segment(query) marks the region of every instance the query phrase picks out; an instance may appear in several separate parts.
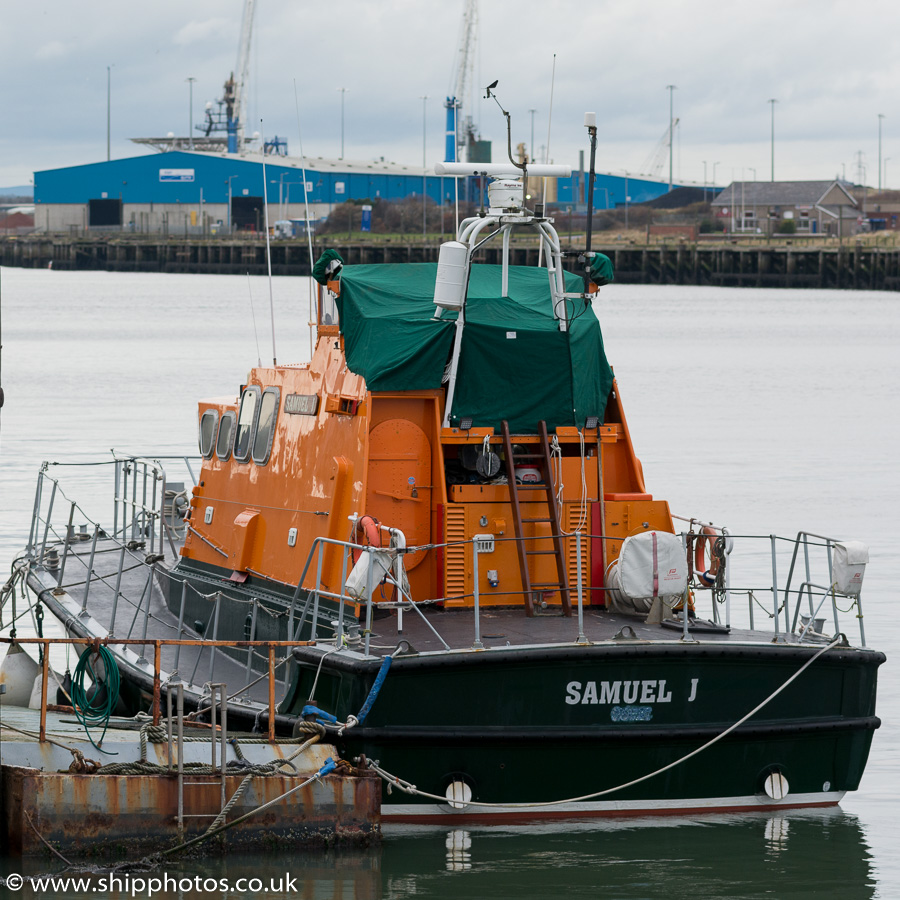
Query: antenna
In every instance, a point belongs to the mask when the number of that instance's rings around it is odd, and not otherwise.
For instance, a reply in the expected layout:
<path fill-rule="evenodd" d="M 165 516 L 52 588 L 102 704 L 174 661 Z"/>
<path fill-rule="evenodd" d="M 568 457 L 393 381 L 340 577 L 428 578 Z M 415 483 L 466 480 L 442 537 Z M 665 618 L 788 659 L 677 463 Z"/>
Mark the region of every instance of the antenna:
<path fill-rule="evenodd" d="M 272 285 L 271 257 L 270 240 L 268 220 L 267 185 L 267 181 L 265 161 L 265 145 L 263 125 L 263 120 L 260 118 L 263 151 L 262 156 L 262 161 L 264 212 L 264 217 L 269 290 L 270 302 L 270 314 L 272 335 L 273 365 L 277 365 L 275 342 L 274 307 Z"/>
<path fill-rule="evenodd" d="M 262 367 L 257 327 L 255 317 L 255 313 L 252 296 L 252 290 L 249 270 L 247 273 L 248 285 L 248 291 L 250 303 L 251 315 L 254 331 L 258 356 L 258 365 Z"/>
<path fill-rule="evenodd" d="M 293 79 L 297 120 L 298 137 L 301 161 L 301 170 L 303 181 L 304 202 L 306 221 L 306 229 L 310 268 L 311 273 L 314 266 L 314 255 L 310 225 L 307 179 L 305 165 L 305 157 L 302 142 L 302 131 L 300 123 L 299 105 L 296 78 Z M 313 321 L 318 322 L 318 317 L 314 310 L 314 299 L 312 278 L 308 282 L 309 294 L 310 340 L 310 357 L 312 357 L 314 347 L 311 326 Z"/>
<path fill-rule="evenodd" d="M 546 150 L 545 163 L 550 159 L 550 141 L 555 83 L 555 76 L 556 54 L 554 52 L 552 64 L 550 100 L 548 115 L 548 128 Z M 546 204 L 546 196 L 547 182 L 545 176 L 542 181 L 541 192 L 541 204 Z M 538 267 L 542 266 L 543 246 L 543 241 L 541 241 L 539 246 Z"/>
<path fill-rule="evenodd" d="M 554 53 L 552 63 L 550 99 L 548 117 L 548 127 L 546 149 L 545 163 L 549 161 L 550 155 L 552 117 L 554 100 L 555 82 L 556 53 Z M 545 178 L 542 184 L 541 202 L 545 202 L 546 182 Z"/>
<path fill-rule="evenodd" d="M 0 275 L 0 408 L 2 408 L 4 401 L 4 394 L 2 386 L 2 275 Z"/>
<path fill-rule="evenodd" d="M 523 174 L 527 174 L 526 170 L 527 162 L 523 163 L 518 163 L 514 160 L 511 147 L 511 118 L 510 113 L 503 108 L 493 90 L 497 85 L 499 80 L 496 80 L 486 88 L 486 92 L 485 99 L 493 98 L 506 119 L 508 139 L 508 156 L 511 163 L 518 169 L 522 170 Z"/>

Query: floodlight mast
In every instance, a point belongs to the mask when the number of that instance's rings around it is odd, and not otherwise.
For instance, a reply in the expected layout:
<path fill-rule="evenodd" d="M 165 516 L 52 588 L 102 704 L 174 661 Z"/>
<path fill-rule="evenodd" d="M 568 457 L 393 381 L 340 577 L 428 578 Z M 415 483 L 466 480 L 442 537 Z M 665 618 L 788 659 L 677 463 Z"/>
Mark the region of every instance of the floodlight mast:
<path fill-rule="evenodd" d="M 582 258 L 585 266 L 584 279 L 586 292 L 590 283 L 590 266 L 593 255 L 591 250 L 592 234 L 593 204 L 597 137 L 596 112 L 585 112 L 584 123 L 590 137 L 590 156 L 588 188 L 586 234 L 586 248 Z"/>

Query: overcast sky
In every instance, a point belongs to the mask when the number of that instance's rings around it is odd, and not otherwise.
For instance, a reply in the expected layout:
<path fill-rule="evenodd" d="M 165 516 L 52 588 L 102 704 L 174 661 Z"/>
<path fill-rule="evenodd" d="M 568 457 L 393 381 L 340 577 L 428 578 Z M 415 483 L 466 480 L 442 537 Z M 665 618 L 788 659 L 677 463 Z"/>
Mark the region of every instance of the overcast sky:
<path fill-rule="evenodd" d="M 888 159 L 885 185 L 900 185 L 900 7 L 895 0 L 755 0 L 751 2 L 712 0 L 557 0 L 553 4 L 522 0 L 480 0 L 474 83 L 480 87 L 499 78 L 498 97 L 512 115 L 514 143 L 531 143 L 531 108 L 535 109 L 535 148 L 547 145 L 553 59 L 556 53 L 555 93 L 549 155 L 555 161 L 577 165 L 579 149 L 587 147 L 583 113 L 596 110 L 599 129 L 598 170 L 639 172 L 663 136 L 669 122 L 669 84 L 674 84 L 674 115 L 680 119 L 674 150 L 676 180 L 702 182 L 716 170 L 716 183 L 770 178 L 770 98 L 775 98 L 775 179 L 857 178 L 860 150 L 868 184 L 878 184 L 878 115 L 882 113 L 882 159 Z M 189 76 L 193 77 L 194 123 L 201 121 L 204 102 L 221 97 L 223 83 L 236 64 L 242 0 L 99 0 L 3 1 L 0 10 L 0 83 L 4 84 L 0 136 L 0 186 L 27 184 L 36 170 L 100 161 L 106 158 L 107 65 L 111 65 L 111 141 L 113 158 L 145 153 L 128 138 L 188 132 Z M 345 88 L 345 158 L 422 164 L 425 95 L 428 164 L 443 158 L 444 108 L 458 51 L 464 0 L 332 0 L 328 3 L 291 0 L 257 0 L 250 74 L 249 129 L 287 137 L 292 155 L 299 148 L 293 84 L 297 82 L 304 151 L 310 156 L 339 156 L 341 135 L 340 86 Z M 494 144 L 494 161 L 505 158 L 505 131 L 501 113 L 481 92 L 466 110 Z"/>

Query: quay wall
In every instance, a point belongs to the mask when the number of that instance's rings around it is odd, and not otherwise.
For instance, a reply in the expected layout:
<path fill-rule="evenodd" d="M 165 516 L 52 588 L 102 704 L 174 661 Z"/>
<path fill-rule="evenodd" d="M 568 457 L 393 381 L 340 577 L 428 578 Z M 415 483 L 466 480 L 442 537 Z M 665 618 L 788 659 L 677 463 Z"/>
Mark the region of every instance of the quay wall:
<path fill-rule="evenodd" d="M 840 247 L 711 245 L 700 243 L 679 242 L 656 245 L 596 246 L 613 259 L 617 283 L 641 284 L 715 285 L 720 286 L 900 290 L 900 248 L 867 246 L 859 242 Z M 265 274 L 267 270 L 265 241 L 259 238 L 186 238 L 103 236 L 37 235 L 0 237 L 0 265 L 17 267 L 123 271 L 232 274 Z M 402 240 L 363 243 L 332 236 L 328 239 L 319 238 L 314 245 L 315 258 L 327 247 L 336 249 L 348 264 L 398 262 L 436 262 L 440 243 Z M 308 275 L 310 271 L 308 245 L 303 239 L 271 241 L 272 269 L 274 275 Z M 511 246 L 512 264 L 535 265 L 538 261 L 537 246 Z M 490 263 L 500 263 L 500 246 L 479 250 L 479 258 Z M 575 269 L 576 251 L 573 247 L 567 268 Z"/>

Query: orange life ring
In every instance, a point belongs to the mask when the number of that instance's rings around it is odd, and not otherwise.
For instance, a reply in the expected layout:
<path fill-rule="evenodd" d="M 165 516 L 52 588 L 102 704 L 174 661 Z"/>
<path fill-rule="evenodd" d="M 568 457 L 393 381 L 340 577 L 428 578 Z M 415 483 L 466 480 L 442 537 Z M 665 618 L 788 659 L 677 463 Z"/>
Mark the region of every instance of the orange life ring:
<path fill-rule="evenodd" d="M 354 564 L 358 562 L 362 552 L 362 548 L 366 546 L 382 547 L 382 534 L 379 521 L 371 515 L 364 515 L 357 520 L 351 532 L 350 541 L 358 545 L 360 549 L 354 550 L 352 554 Z"/>
<path fill-rule="evenodd" d="M 709 526 L 703 526 L 696 538 L 694 550 L 694 570 L 703 585 L 710 587 L 715 583 L 720 564 L 720 559 L 714 552 L 714 546 L 720 535 L 717 530 Z M 707 548 L 708 546 L 709 568 L 706 564 Z"/>

